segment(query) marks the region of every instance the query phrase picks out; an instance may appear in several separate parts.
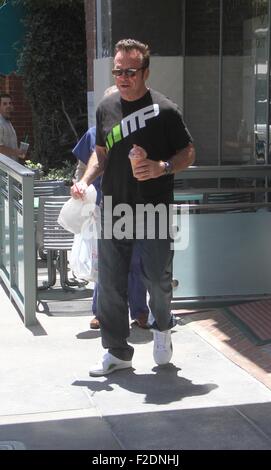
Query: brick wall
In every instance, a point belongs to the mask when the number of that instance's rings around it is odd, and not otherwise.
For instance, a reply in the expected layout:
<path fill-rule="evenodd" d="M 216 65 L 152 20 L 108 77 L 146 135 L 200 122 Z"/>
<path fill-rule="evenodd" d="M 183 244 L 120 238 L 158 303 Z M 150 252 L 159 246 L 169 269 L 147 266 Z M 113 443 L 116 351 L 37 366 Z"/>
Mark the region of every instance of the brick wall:
<path fill-rule="evenodd" d="M 30 144 L 30 152 L 33 144 L 32 119 L 31 109 L 29 104 L 27 103 L 23 88 L 23 81 L 22 77 L 14 73 L 6 76 L 4 75 L 0 75 L 0 91 L 11 95 L 14 106 L 14 110 L 12 118 L 12 123 L 16 131 L 19 142 L 24 139 L 25 135 L 28 135 L 28 140 Z"/>
<path fill-rule="evenodd" d="M 93 91 L 94 89 L 93 65 L 93 61 L 96 57 L 96 17 L 95 0 L 85 0 L 85 12 L 86 30 L 87 52 L 87 69 L 88 87 L 88 91 Z"/>

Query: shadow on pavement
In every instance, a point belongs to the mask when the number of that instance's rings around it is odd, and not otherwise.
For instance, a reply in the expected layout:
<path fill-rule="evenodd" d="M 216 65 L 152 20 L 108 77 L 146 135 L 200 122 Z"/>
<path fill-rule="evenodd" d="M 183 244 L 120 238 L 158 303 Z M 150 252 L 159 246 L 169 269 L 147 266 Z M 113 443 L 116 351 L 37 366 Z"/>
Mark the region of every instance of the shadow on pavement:
<path fill-rule="evenodd" d="M 190 396 L 204 395 L 219 387 L 214 383 L 198 384 L 193 384 L 191 380 L 178 376 L 178 373 L 181 369 L 170 363 L 165 366 L 157 366 L 152 369 L 155 374 L 135 374 L 133 369 L 122 371 L 116 371 L 111 375 L 94 380 L 84 381 L 77 380 L 71 385 L 83 387 L 87 387 L 91 392 L 114 391 L 114 384 L 133 393 L 141 394 L 145 394 L 145 403 L 158 404 L 168 404 L 172 402 L 179 401 Z"/>

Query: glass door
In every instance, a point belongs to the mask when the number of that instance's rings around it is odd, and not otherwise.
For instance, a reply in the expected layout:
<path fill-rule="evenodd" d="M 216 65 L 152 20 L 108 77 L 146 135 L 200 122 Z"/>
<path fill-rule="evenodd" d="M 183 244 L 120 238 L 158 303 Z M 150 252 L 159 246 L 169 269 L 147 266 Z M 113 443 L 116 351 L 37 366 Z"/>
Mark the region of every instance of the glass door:
<path fill-rule="evenodd" d="M 223 2 L 223 26 L 222 89 L 222 164 L 258 164 L 265 163 L 267 158 L 267 108 L 268 82 L 267 78 L 268 64 L 268 36 L 269 32 L 268 13 L 268 0 L 228 0 Z"/>

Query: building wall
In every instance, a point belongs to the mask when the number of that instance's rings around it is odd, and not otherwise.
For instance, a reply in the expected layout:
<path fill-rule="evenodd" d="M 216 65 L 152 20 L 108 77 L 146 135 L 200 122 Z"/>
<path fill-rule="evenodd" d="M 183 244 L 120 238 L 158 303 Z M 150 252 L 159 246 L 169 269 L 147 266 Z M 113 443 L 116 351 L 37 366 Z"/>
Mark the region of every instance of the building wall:
<path fill-rule="evenodd" d="M 114 83 L 111 71 L 113 66 L 113 60 L 112 56 L 107 58 L 97 59 L 94 62 L 94 105 L 96 109 L 99 102 L 102 98 L 105 90 L 109 87 L 114 84 Z"/>
<path fill-rule="evenodd" d="M 178 56 L 176 57 L 161 57 L 153 56 L 151 58 L 150 71 L 150 76 L 147 85 L 157 90 L 165 95 L 175 102 L 183 109 L 183 58 Z M 94 60 L 94 103 L 96 108 L 103 95 L 106 88 L 114 84 L 114 80 L 111 73 L 111 70 L 113 66 L 113 57 L 98 59 Z"/>
<path fill-rule="evenodd" d="M 268 16 L 268 0 L 251 0 L 241 1 L 225 0 L 221 2 L 214 0 L 188 0 L 186 4 L 185 66 L 184 83 L 185 115 L 187 124 L 194 138 L 197 148 L 197 163 L 206 165 L 229 164 L 254 164 L 260 162 L 259 154 L 263 154 L 265 148 L 265 158 L 268 159 L 267 144 L 267 105 L 268 87 L 267 66 L 269 58 L 268 45 L 268 30 L 270 23 Z"/>
<path fill-rule="evenodd" d="M 149 44 L 151 51 L 151 58 L 150 77 L 148 82 L 149 86 L 160 91 L 177 103 L 182 109 L 183 105 L 183 52 L 184 48 L 183 35 L 183 10 L 184 2 L 180 0 L 172 0 L 168 2 L 153 0 L 134 0 L 128 4 L 127 0 L 97 0 L 97 9 L 98 19 L 97 32 L 98 42 L 97 46 L 98 58 L 94 63 L 94 102 L 95 108 L 103 95 L 104 90 L 114 83 L 111 73 L 114 44 L 120 39 L 132 37 Z"/>
<path fill-rule="evenodd" d="M 86 32 L 87 54 L 87 87 L 88 113 L 89 127 L 95 124 L 95 119 L 94 96 L 94 70 L 93 63 L 96 56 L 96 15 L 95 0 L 85 0 L 85 10 Z"/>
<path fill-rule="evenodd" d="M 98 58 L 95 62 L 95 107 L 102 96 L 104 89 L 112 83 L 111 73 L 114 44 L 121 38 L 133 37 L 149 44 L 151 49 L 151 72 L 149 85 L 167 95 L 182 108 L 185 120 L 194 138 L 197 150 L 197 165 L 208 165 L 260 163 L 258 156 L 260 148 L 264 148 L 265 161 L 271 160 L 271 148 L 268 144 L 268 136 L 271 131 L 271 108 L 268 114 L 268 96 L 270 96 L 270 78 L 268 74 L 268 62 L 270 58 L 270 7 L 270 0 L 222 0 L 194 0 L 165 2 L 164 0 L 134 0 L 128 4 L 127 0 L 96 0 L 99 11 L 97 27 L 97 44 Z"/>
<path fill-rule="evenodd" d="M 164 56 L 178 56 L 183 54 L 184 45 L 183 40 L 183 29 L 182 25 L 183 19 L 183 8 L 184 4 L 183 0 L 172 0 L 168 1 L 150 0 L 135 0 L 127 2 L 127 0 L 111 0 L 112 20 L 112 48 L 119 39 L 132 37 L 148 44 L 150 47 L 152 55 Z"/>

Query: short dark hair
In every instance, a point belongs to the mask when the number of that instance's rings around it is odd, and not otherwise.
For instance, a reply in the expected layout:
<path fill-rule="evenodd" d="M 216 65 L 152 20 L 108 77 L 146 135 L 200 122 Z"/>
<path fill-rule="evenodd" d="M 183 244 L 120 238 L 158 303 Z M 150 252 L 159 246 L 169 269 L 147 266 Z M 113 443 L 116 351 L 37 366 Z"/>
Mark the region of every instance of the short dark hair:
<path fill-rule="evenodd" d="M 0 104 L 2 100 L 2 98 L 10 98 L 11 100 L 11 98 L 10 94 L 6 93 L 0 93 Z"/>
<path fill-rule="evenodd" d="M 123 51 L 128 52 L 134 49 L 135 49 L 142 53 L 143 57 L 143 61 L 142 66 L 143 68 L 147 68 L 149 67 L 150 59 L 150 50 L 148 45 L 140 42 L 140 41 L 132 39 L 122 39 L 116 43 L 114 51 L 114 55 L 116 55 L 119 51 Z"/>

